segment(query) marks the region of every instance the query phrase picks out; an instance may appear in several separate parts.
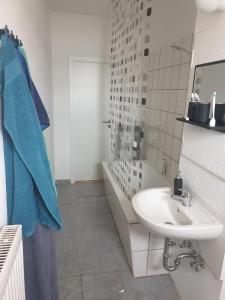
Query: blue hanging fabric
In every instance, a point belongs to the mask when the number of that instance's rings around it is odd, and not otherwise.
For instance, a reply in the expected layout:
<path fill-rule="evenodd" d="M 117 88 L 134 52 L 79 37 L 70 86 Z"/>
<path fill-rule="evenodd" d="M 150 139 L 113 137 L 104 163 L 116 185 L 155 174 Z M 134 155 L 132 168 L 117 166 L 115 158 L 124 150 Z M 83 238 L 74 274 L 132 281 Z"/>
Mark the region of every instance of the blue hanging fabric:
<path fill-rule="evenodd" d="M 8 210 L 8 224 L 23 224 L 23 236 L 30 236 L 33 234 L 37 224 L 43 224 L 60 231 L 62 224 L 57 202 L 56 192 L 45 147 L 45 143 L 31 94 L 25 77 L 17 56 L 16 50 L 12 41 L 6 35 L 2 35 L 1 38 L 0 68 L 1 72 L 0 77 L 0 86 L 2 86 L 3 110 L 3 126 L 6 173 L 7 202 Z"/>
<path fill-rule="evenodd" d="M 28 84 L 31 95 L 32 96 L 35 107 L 39 120 L 42 130 L 44 130 L 50 126 L 50 123 L 48 115 L 46 110 L 43 104 L 39 94 L 35 86 L 31 77 L 26 59 L 26 58 L 24 55 L 24 50 L 19 47 L 16 46 L 16 51 L 20 64 L 22 68 Z"/>

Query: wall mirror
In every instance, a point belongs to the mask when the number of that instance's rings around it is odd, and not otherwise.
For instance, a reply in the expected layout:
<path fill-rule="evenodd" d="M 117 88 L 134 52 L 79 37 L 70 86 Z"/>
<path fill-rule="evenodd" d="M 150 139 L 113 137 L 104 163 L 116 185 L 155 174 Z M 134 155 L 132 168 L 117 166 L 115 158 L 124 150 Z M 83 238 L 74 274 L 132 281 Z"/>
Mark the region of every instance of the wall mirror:
<path fill-rule="evenodd" d="M 219 61 L 198 65 L 196 65 L 195 69 L 195 73 L 193 85 L 193 93 L 197 93 L 199 97 L 201 102 L 209 102 L 211 99 L 213 91 L 217 93 L 217 99 L 216 103 L 225 103 L 225 60 L 221 60 L 223 61 Z"/>

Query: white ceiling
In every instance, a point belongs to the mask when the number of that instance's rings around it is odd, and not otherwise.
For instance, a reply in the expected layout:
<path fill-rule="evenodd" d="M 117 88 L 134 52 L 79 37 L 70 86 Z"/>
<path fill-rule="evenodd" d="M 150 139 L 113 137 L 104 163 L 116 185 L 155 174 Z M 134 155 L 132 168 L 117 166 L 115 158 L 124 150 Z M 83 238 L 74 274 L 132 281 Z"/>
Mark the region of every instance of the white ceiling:
<path fill-rule="evenodd" d="M 53 11 L 62 12 L 73 13 L 91 15 L 99 16 L 104 17 L 108 16 L 110 13 L 110 0 L 49 0 L 51 9 Z"/>

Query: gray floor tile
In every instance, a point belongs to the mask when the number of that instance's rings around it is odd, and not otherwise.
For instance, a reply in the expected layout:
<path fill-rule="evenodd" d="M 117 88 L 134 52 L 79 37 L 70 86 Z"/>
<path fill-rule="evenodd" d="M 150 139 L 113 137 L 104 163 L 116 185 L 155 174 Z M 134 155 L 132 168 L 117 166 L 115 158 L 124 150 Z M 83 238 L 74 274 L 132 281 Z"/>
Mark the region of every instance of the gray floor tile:
<path fill-rule="evenodd" d="M 59 206 L 61 207 L 62 205 L 69 204 L 72 202 L 74 202 L 76 198 L 76 190 L 73 185 L 67 184 L 57 184 L 57 188 L 58 198 Z"/>
<path fill-rule="evenodd" d="M 93 184 L 65 185 L 58 185 L 59 200 L 64 224 L 64 231 L 56 234 L 56 251 L 58 267 L 59 285 L 61 300 L 73 299 L 78 300 L 145 300 L 175 300 L 179 299 L 174 285 L 169 276 L 156 276 L 138 279 L 134 279 L 129 269 L 124 250 L 121 244 L 117 230 L 108 205 L 104 195 L 104 189 L 102 184 Z M 81 292 L 80 279 L 81 274 L 89 272 L 83 276 L 83 282 L 86 292 L 84 299 L 80 295 Z M 126 292 L 120 295 L 111 295 L 121 286 L 125 286 Z M 120 271 L 123 276 L 116 276 Z M 112 272 L 105 272 L 110 270 Z"/>
<path fill-rule="evenodd" d="M 65 230 L 64 233 L 59 233 L 59 234 L 56 240 L 56 246 L 57 244 L 56 251 L 57 264 L 58 274 L 60 276 L 65 275 L 76 274 L 80 274 L 82 270 L 80 269 L 80 265 L 77 260 L 74 260 L 74 249 L 80 248 L 78 246 L 78 244 L 76 248 L 74 246 L 74 242 L 71 237 L 72 236 L 66 235 L 66 234 Z"/>
<path fill-rule="evenodd" d="M 90 203 L 100 203 L 104 204 L 106 203 L 106 199 L 104 195 L 96 196 L 90 196 L 86 197 L 82 195 L 77 195 L 77 199 L 78 203 L 82 204 L 83 202 L 88 204 L 88 203 L 92 204 Z"/>
<path fill-rule="evenodd" d="M 114 271 L 112 272 L 97 273 L 91 274 L 87 274 L 82 276 L 83 286 L 83 296 L 84 300 L 114 300 L 117 298 L 119 291 L 120 291 L 124 288 L 123 285 L 121 275 L 122 274 L 118 271 Z"/>
<path fill-rule="evenodd" d="M 122 275 L 124 286 L 126 291 L 125 296 L 125 300 L 180 300 L 175 287 L 169 275 L 154 276 L 142 278 L 136 278 L 135 280 L 130 272 L 123 272 Z"/>
<path fill-rule="evenodd" d="M 105 194 L 104 184 L 102 183 L 90 183 L 88 184 L 75 184 L 77 196 L 80 197 L 86 197 L 101 196 Z"/>
<path fill-rule="evenodd" d="M 59 300 L 83 300 L 82 285 L 82 280 L 81 276 L 76 276 L 72 277 L 67 277 L 59 278 L 58 282 L 59 290 Z"/>
<path fill-rule="evenodd" d="M 87 257 L 83 256 L 82 255 L 82 260 L 80 266 L 83 272 L 85 272 L 92 271 L 92 272 L 96 271 L 113 270 L 118 269 L 122 271 L 129 271 L 129 269 L 125 256 L 123 249 L 120 247 L 112 247 L 111 251 L 104 251 L 104 249 L 101 249 L 101 251 L 96 251 L 96 249 L 92 249 L 90 248 L 85 251 Z"/>

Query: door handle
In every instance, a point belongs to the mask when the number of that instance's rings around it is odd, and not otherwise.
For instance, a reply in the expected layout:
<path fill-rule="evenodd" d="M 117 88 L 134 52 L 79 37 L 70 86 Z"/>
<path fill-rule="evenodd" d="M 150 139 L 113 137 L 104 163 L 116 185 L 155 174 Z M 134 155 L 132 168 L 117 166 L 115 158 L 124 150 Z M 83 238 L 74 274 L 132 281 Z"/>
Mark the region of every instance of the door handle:
<path fill-rule="evenodd" d="M 107 120 L 109 121 L 102 121 L 103 124 L 111 124 L 111 120 Z"/>

